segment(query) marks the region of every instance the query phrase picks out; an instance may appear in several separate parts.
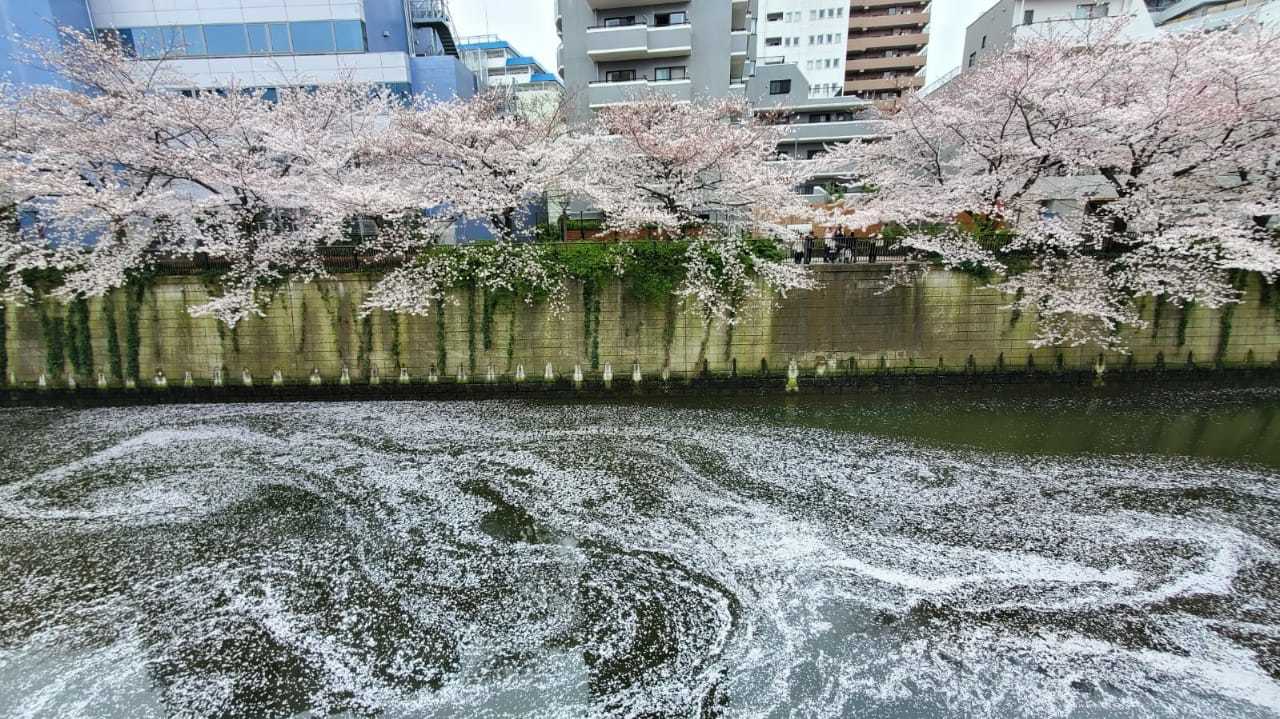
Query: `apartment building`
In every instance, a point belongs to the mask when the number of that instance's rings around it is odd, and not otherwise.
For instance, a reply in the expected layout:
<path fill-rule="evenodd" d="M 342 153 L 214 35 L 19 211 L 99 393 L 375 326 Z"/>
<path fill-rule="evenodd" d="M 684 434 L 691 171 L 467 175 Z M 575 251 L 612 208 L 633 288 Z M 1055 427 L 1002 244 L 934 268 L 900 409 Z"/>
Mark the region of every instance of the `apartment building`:
<path fill-rule="evenodd" d="M 757 62 L 763 64 L 794 64 L 800 69 L 808 83 L 813 97 L 835 97 L 843 94 L 844 84 L 846 42 L 848 31 L 848 4 L 842 0 L 758 0 L 758 8 L 754 14 L 756 31 L 755 42 Z"/>
<path fill-rule="evenodd" d="M 509 89 L 512 93 L 512 100 L 516 111 L 527 116 L 547 117 L 557 108 L 563 95 L 563 87 L 557 75 L 546 71 L 535 58 L 522 54 L 508 42 L 496 35 L 490 34 L 463 38 L 458 46 L 464 62 L 478 79 L 481 87 Z"/>
<path fill-rule="evenodd" d="M 1280 3 L 1275 0 L 1148 0 L 1147 5 L 1153 21 L 1158 28 L 1175 32 L 1208 29 L 1225 25 L 1250 17 L 1272 26 L 1280 25 Z"/>
<path fill-rule="evenodd" d="M 345 79 L 385 84 L 399 92 L 441 97 L 470 96 L 478 87 L 473 73 L 461 62 L 445 0 L 0 0 L 3 16 L 21 18 L 21 24 L 14 28 L 20 35 L 48 36 L 54 23 L 69 26 L 119 44 L 142 63 L 166 62 L 191 89 L 222 87 L 234 81 L 245 87 L 266 88 L 323 84 Z"/>
<path fill-rule="evenodd" d="M 844 86 L 844 94 L 877 101 L 883 106 L 890 106 L 904 94 L 920 88 L 923 84 L 931 3 L 927 0 L 852 0 L 848 13 L 848 32 Z"/>
<path fill-rule="evenodd" d="M 1124 33 L 1133 38 L 1149 37 L 1155 33 L 1155 24 L 1145 1 L 1139 0 L 1082 1 L 1078 0 L 1001 0 L 966 28 L 961 72 L 977 64 L 985 54 L 1037 37 L 1051 37 L 1083 42 L 1110 30 L 1116 21 L 1123 21 Z"/>
<path fill-rule="evenodd" d="M 683 2 L 657 4 L 632 0 L 556 0 L 556 27 L 562 43 L 558 51 L 558 69 L 579 118 L 589 117 L 594 109 L 625 102 L 639 91 L 660 92 L 683 102 L 706 97 L 745 96 L 745 83 L 755 56 L 752 29 L 754 0 L 687 0 Z"/>

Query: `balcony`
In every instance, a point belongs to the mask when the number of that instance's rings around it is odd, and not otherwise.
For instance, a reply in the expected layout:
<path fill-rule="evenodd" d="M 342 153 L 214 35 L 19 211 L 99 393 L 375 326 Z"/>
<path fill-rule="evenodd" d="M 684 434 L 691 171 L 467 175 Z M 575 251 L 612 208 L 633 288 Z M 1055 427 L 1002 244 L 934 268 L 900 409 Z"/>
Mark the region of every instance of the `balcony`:
<path fill-rule="evenodd" d="M 845 92 L 850 93 L 862 93 L 867 92 L 918 89 L 923 86 L 923 78 L 917 75 L 859 80 L 849 80 L 845 82 Z"/>
<path fill-rule="evenodd" d="M 1086 44 L 1099 41 L 1111 35 L 1119 27 L 1119 34 L 1126 39 L 1139 39 L 1154 32 L 1154 26 L 1140 18 L 1135 19 L 1124 16 L 1112 17 L 1105 17 L 1093 18 L 1056 18 L 1018 26 L 1014 28 L 1014 41 L 1016 45 L 1039 39 L 1049 39 L 1063 41 L 1074 44 Z"/>
<path fill-rule="evenodd" d="M 691 53 L 692 32 L 690 23 L 665 26 L 651 26 L 642 24 L 614 27 L 594 27 L 587 30 L 587 54 L 595 62 L 683 56 Z"/>
<path fill-rule="evenodd" d="M 926 64 L 926 56 L 921 54 L 912 54 L 893 57 L 871 58 L 848 60 L 846 64 L 846 71 L 873 71 L 893 69 L 916 69 L 923 68 Z"/>
<path fill-rule="evenodd" d="M 606 10 L 619 8 L 636 7 L 649 5 L 653 4 L 651 0 L 587 0 L 587 5 L 592 8 L 598 10 Z"/>
<path fill-rule="evenodd" d="M 894 7 L 906 5 L 917 5 L 926 6 L 930 3 L 918 0 L 853 0 L 850 4 L 850 12 L 867 9 Z"/>
<path fill-rule="evenodd" d="M 751 34 L 748 30 L 736 30 L 731 32 L 731 46 L 730 53 L 732 56 L 747 55 L 749 50 Z"/>
<path fill-rule="evenodd" d="M 688 102 L 692 100 L 692 82 L 688 79 L 665 81 L 651 81 L 644 77 L 636 80 L 620 82 L 591 82 L 588 88 L 588 99 L 590 107 L 594 109 L 627 103 L 644 94 L 651 93 L 658 93 L 671 98 L 678 102 Z"/>
<path fill-rule="evenodd" d="M 872 136 L 883 131 L 882 124 L 865 120 L 812 123 L 794 123 L 786 126 L 788 131 L 785 143 L 826 143 L 847 141 L 853 138 Z"/>
<path fill-rule="evenodd" d="M 847 46 L 847 51 L 858 52 L 874 49 L 901 48 L 910 48 L 923 47 L 928 44 L 929 35 L 923 32 L 895 35 L 850 37 Z"/>
<path fill-rule="evenodd" d="M 928 12 L 921 12 L 892 15 L 887 14 L 877 15 L 849 16 L 849 27 L 853 30 L 860 30 L 891 27 L 910 26 L 917 26 L 922 27 L 928 23 L 930 16 Z"/>

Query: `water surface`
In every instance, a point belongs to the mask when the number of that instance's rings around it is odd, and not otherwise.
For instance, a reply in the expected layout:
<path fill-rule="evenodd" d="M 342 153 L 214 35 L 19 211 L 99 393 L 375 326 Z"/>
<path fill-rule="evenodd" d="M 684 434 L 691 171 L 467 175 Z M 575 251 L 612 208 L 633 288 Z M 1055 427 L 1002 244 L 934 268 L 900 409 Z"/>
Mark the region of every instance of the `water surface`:
<path fill-rule="evenodd" d="M 1280 576 L 1278 391 L 1266 389 L 1003 392 L 891 393 L 818 398 L 631 399 L 614 403 L 344 403 L 0 410 L 0 716 L 74 717 L 371 715 L 402 716 L 1270 717 L 1280 715 Z"/>

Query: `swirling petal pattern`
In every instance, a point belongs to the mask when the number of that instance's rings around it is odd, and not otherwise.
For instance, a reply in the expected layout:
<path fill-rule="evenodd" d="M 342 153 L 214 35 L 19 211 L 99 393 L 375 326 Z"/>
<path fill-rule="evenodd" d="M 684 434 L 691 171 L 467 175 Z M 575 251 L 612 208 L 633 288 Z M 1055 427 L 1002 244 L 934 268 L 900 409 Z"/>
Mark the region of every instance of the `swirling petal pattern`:
<path fill-rule="evenodd" d="M 0 452 L 0 716 L 293 716 L 305 713 L 404 716 L 1260 717 L 1280 715 L 1280 551 L 1276 548 L 1280 489 L 1274 473 L 1242 466 L 1136 456 L 1059 458 L 1004 456 L 789 425 L 730 411 L 498 403 L 313 404 L 5 412 L 0 423 L 25 423 Z"/>

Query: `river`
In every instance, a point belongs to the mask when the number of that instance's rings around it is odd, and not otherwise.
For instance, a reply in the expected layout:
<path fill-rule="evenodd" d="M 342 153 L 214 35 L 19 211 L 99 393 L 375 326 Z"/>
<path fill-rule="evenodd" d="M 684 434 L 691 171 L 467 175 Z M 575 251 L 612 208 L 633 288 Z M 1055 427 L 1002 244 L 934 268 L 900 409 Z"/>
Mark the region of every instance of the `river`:
<path fill-rule="evenodd" d="M 869 392 L 829 397 L 624 398 L 613 402 L 530 401 L 248 404 L 82 409 L 0 409 L 0 717 L 546 716 L 722 717 L 1274 717 L 1280 707 L 1280 389 L 1129 386 L 1121 389 L 1052 388 Z"/>

